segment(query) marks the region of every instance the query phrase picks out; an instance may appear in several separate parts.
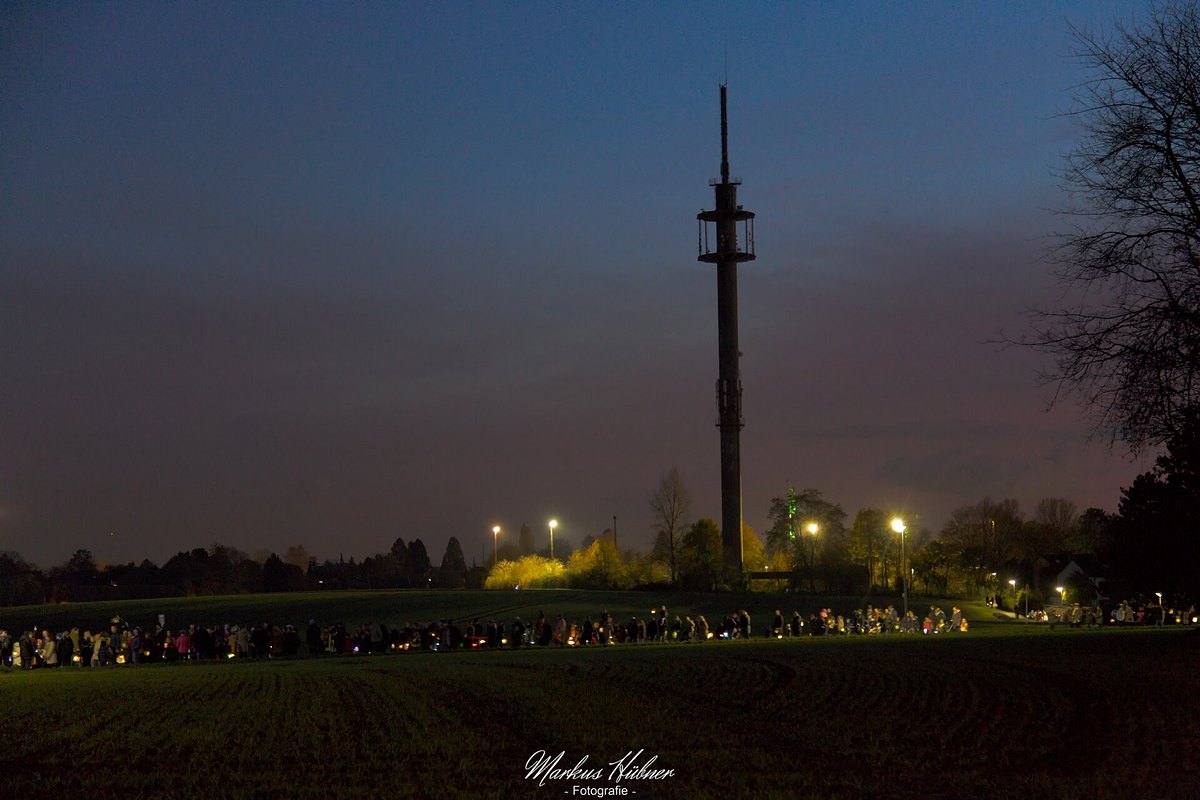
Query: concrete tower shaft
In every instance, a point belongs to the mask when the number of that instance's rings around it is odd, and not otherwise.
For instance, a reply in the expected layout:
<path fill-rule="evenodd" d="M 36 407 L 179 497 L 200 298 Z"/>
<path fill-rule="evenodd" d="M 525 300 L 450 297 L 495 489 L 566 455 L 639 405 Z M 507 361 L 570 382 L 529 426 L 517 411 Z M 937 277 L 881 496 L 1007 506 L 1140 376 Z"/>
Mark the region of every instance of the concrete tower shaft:
<path fill-rule="evenodd" d="M 742 513 L 740 459 L 740 431 L 743 426 L 738 334 L 737 263 L 755 260 L 753 222 L 755 214 L 737 205 L 737 190 L 741 180 L 729 176 L 727 110 L 727 88 L 720 85 L 721 124 L 721 178 L 709 181 L 714 190 L 715 209 L 699 213 L 698 261 L 716 264 L 718 313 L 718 376 L 716 392 L 721 451 L 722 539 L 726 583 L 735 586 L 741 585 L 743 573 L 742 544 Z"/>

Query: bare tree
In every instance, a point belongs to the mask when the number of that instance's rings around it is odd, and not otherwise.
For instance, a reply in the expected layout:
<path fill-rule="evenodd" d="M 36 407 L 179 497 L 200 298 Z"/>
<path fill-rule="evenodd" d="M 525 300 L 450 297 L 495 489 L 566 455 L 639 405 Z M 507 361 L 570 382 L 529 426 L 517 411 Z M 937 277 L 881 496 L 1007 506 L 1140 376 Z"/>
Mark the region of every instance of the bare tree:
<path fill-rule="evenodd" d="M 958 555 L 960 568 L 971 575 L 977 586 L 985 586 L 990 573 L 1006 561 L 1019 555 L 1024 520 L 1016 500 L 1009 498 L 998 502 L 986 498 L 973 505 L 960 507 L 952 512 L 939 536 Z"/>
<path fill-rule="evenodd" d="M 683 536 L 686 532 L 687 518 L 691 502 L 690 495 L 676 466 L 672 466 L 670 470 L 662 475 L 658 486 L 651 496 L 650 504 L 653 515 L 653 524 L 656 531 L 655 556 L 668 565 L 671 584 L 676 585 L 678 577 L 678 556 Z"/>
<path fill-rule="evenodd" d="M 1065 536 L 1075 528 L 1078 520 L 1078 506 L 1072 501 L 1060 498 L 1043 498 L 1038 504 L 1035 513 L 1035 521 Z"/>
<path fill-rule="evenodd" d="M 877 573 L 877 556 L 883 552 L 886 532 L 889 528 L 888 518 L 884 511 L 874 508 L 862 508 L 856 514 L 850 534 L 849 543 L 850 554 L 855 563 L 865 565 L 868 571 L 868 584 L 871 588 L 877 585 L 876 577 Z"/>
<path fill-rule="evenodd" d="M 1164 442 L 1179 426 L 1181 412 L 1200 400 L 1200 113 L 1200 7 L 1195 0 L 1177 0 L 1153 6 L 1146 21 L 1135 28 L 1119 25 L 1108 35 L 1076 30 L 1077 56 L 1090 75 L 1077 89 L 1072 116 L 1083 129 L 1062 176 L 1072 204 L 1064 212 L 1074 225 L 1059 236 L 1052 254 L 1064 292 L 1058 308 L 1034 311 L 1034 334 L 1021 342 L 1053 356 L 1055 366 L 1042 377 L 1057 388 L 1053 402 L 1073 394 L 1093 418 L 1095 433 L 1114 443 L 1122 440 L 1133 452 Z"/>

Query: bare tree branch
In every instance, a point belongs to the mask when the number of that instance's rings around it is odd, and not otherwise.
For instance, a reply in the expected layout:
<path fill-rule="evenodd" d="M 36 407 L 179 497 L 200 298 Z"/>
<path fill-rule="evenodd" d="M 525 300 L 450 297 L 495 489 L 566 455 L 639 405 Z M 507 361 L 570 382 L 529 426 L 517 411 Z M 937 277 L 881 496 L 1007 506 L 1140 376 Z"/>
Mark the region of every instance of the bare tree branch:
<path fill-rule="evenodd" d="M 1050 255 L 1063 290 L 1062 308 L 1033 310 L 1033 333 L 1017 342 L 1053 356 L 1053 365 L 1041 377 L 1056 388 L 1052 404 L 1073 395 L 1093 418 L 1095 433 L 1114 443 L 1121 441 L 1133 451 L 1163 443 L 1179 428 L 1181 412 L 1200 401 L 1200 180 L 1200 6 L 1196 0 L 1178 0 L 1155 6 L 1148 21 L 1137 29 L 1118 25 L 1109 36 L 1072 29 L 1079 47 L 1075 55 L 1090 75 L 1076 89 L 1076 108 L 1068 114 L 1081 122 L 1081 134 L 1061 176 L 1071 205 L 1061 212 L 1076 222 L 1068 231 L 1057 234 Z"/>

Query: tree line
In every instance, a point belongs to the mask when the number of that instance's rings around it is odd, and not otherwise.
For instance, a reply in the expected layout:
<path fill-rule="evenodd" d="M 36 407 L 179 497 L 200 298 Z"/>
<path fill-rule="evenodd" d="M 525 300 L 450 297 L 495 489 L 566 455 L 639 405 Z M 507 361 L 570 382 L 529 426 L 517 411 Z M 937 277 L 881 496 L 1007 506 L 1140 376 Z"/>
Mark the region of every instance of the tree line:
<path fill-rule="evenodd" d="M 772 498 L 768 511 L 769 527 L 761 538 L 749 525 L 743 525 L 743 558 L 747 574 L 793 590 L 848 595 L 899 591 L 907 569 L 912 590 L 939 596 L 998 596 L 1012 579 L 1039 601 L 1051 600 L 1051 588 L 1039 581 L 1039 566 L 1049 556 L 1066 553 L 1091 556 L 1092 572 L 1072 584 L 1073 597 L 1096 592 L 1096 578 L 1104 578 L 1111 591 L 1200 595 L 1200 544 L 1192 533 L 1200 528 L 1200 413 L 1190 413 L 1152 469 L 1123 491 L 1116 514 L 1092 507 L 1081 512 L 1069 499 L 1045 498 L 1026 516 L 1015 499 L 983 499 L 955 510 L 937 532 L 922 526 L 911 510 L 862 507 L 851 520 L 843 507 L 811 487 Z M 178 553 L 160 567 L 152 562 L 100 564 L 88 550 L 78 550 L 64 563 L 44 571 L 11 552 L 0 553 L 0 605 L 187 595 L 206 595 L 336 589 L 571 587 L 605 589 L 645 586 L 703 591 L 735 588 L 724 583 L 720 529 L 713 518 L 691 519 L 691 498 L 679 469 L 665 471 L 647 502 L 656 539 L 650 552 L 619 548 L 612 529 L 584 539 L 578 549 L 558 536 L 555 559 L 524 524 L 514 542 L 496 543 L 481 564 L 468 565 L 459 540 L 452 536 L 436 566 L 421 539 L 396 539 L 388 550 L 364 558 L 317 561 L 302 545 L 290 546 L 283 555 L 262 551 L 251 555 L 222 543 Z M 890 523 L 897 515 L 909 521 L 902 541 Z"/>
<path fill-rule="evenodd" d="M 14 552 L 0 552 L 0 606 L 57 602 L 297 591 L 346 588 L 365 589 L 402 588 L 462 588 L 472 576 L 457 538 L 451 538 L 439 566 L 434 566 L 421 539 L 406 543 L 398 537 L 389 550 L 359 560 L 341 558 L 319 562 L 301 545 L 290 546 L 282 556 L 264 550 L 251 555 L 232 546 L 215 543 L 206 548 L 181 551 L 160 566 L 151 561 L 106 564 L 97 562 L 90 550 L 78 549 L 65 563 L 43 571 Z M 482 585 L 482 574 L 475 575 L 476 585 Z"/>

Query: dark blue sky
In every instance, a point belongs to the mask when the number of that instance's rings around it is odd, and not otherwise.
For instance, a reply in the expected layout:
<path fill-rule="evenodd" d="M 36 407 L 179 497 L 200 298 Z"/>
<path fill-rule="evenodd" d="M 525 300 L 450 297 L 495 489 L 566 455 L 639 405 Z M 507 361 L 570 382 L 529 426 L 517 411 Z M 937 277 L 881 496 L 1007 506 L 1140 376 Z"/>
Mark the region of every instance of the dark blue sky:
<path fill-rule="evenodd" d="M 851 515 L 861 506 L 906 507 L 935 531 L 954 507 L 990 497 L 1016 496 L 1027 511 L 1048 495 L 1115 510 L 1119 488 L 1145 467 L 1087 441 L 1087 425 L 1069 404 L 1046 414 L 1036 355 L 985 343 L 1024 328 L 1024 308 L 1054 298 L 1043 238 L 1061 224 L 1046 210 L 1065 204 L 1053 173 L 1075 137 L 1068 90 L 1085 77 L 1072 58 L 1068 21 L 1087 29 L 1135 19 L 1142 2 L 817 4 L 5 4 L 0 15 L 0 546 L 47 566 L 86 546 L 102 559 L 156 559 L 218 540 L 247 550 L 301 543 L 320 558 L 378 553 L 397 536 L 423 538 L 436 560 L 453 534 L 476 556 L 495 525 L 541 529 L 552 515 L 574 543 L 618 521 L 623 543 L 650 546 L 649 495 L 662 471 L 678 464 L 694 494 L 694 516 L 719 516 L 715 281 L 711 267 L 695 262 L 695 213 L 714 202 L 706 180 L 718 172 L 717 88 L 728 64 L 732 172 L 745 180 L 739 199 L 757 213 L 758 260 L 740 270 L 745 518 L 761 532 L 770 499 L 793 485 L 820 488 Z"/>

